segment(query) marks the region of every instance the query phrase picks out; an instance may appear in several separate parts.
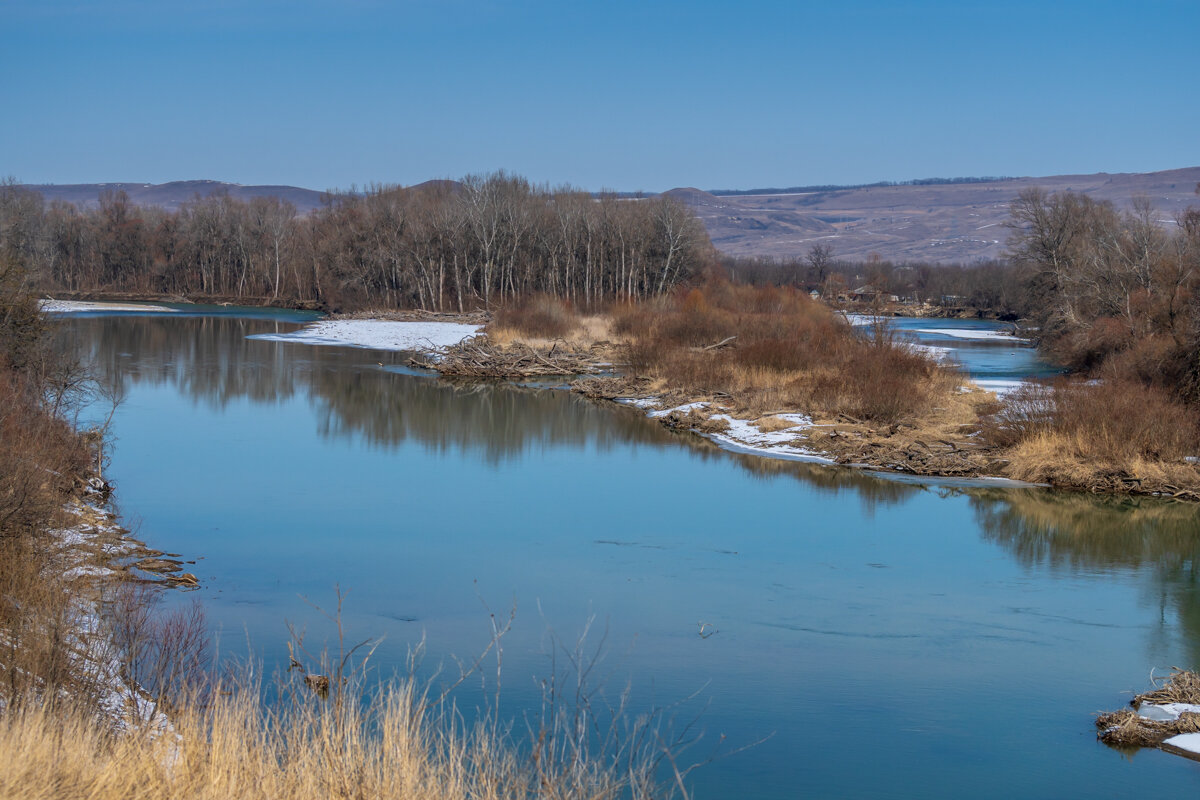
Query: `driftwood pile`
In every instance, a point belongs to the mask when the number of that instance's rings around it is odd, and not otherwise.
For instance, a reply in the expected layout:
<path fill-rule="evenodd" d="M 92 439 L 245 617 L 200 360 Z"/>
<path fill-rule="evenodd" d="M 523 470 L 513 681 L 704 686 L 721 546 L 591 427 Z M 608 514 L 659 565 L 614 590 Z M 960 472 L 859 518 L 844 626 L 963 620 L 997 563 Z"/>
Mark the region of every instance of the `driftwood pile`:
<path fill-rule="evenodd" d="M 485 378 L 510 378 L 575 375 L 593 373 L 610 369 L 611 365 L 599 361 L 602 345 L 596 345 L 583 352 L 573 351 L 560 341 L 545 349 L 538 349 L 522 343 L 504 346 L 490 344 L 485 337 L 474 337 L 454 346 L 443 349 L 433 355 L 414 358 L 410 363 L 414 366 L 436 370 L 444 377 Z"/>

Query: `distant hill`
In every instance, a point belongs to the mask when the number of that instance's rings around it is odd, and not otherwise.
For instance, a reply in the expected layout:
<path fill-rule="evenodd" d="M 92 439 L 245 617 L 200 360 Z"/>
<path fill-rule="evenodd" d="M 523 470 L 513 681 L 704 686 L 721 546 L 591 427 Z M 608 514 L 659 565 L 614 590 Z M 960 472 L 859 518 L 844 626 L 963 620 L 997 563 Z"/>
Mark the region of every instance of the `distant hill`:
<path fill-rule="evenodd" d="M 1187 206 L 1200 204 L 1195 191 L 1200 179 L 1200 167 L 1148 173 L 1072 175 L 1042 177 L 929 179 L 896 185 L 880 184 L 846 187 L 801 187 L 797 190 L 726 191 L 709 192 L 690 187 L 673 189 L 666 193 L 689 205 L 705 225 L 716 248 L 733 256 L 801 257 L 815 244 L 830 245 L 837 259 L 865 260 L 875 253 L 885 260 L 942 263 L 966 263 L 1003 257 L 1009 204 L 1023 188 L 1039 186 L 1049 191 L 1073 190 L 1127 209 L 1135 196 L 1145 195 L 1153 201 L 1163 225 L 1170 225 Z M 321 206 L 322 192 L 291 186 L 250 186 L 212 181 L 180 181 L 161 184 L 127 183 L 56 185 L 28 185 L 50 201 L 63 200 L 81 207 L 95 207 L 102 190 L 124 190 L 134 203 L 174 209 L 193 198 L 223 192 L 242 200 L 258 196 L 278 196 L 291 202 L 303 214 Z M 428 181 L 454 188 L 453 181 Z"/>
<path fill-rule="evenodd" d="M 917 181 L 901 185 L 819 188 L 807 191 L 765 191 L 759 194 L 716 194 L 686 187 L 667 192 L 690 206 L 705 225 L 716 248 L 729 255 L 785 257 L 801 256 L 818 243 L 833 247 L 836 258 L 861 261 L 876 253 L 885 260 L 966 263 L 1003 257 L 1010 203 L 1023 188 L 1039 186 L 1049 191 L 1073 190 L 1127 209 L 1136 195 L 1150 197 L 1163 225 L 1170 225 L 1188 205 L 1200 205 L 1195 189 L 1200 181 L 1200 167 L 1148 173 L 1076 175 L 994 179 L 957 179 L 945 181 Z"/>
<path fill-rule="evenodd" d="M 134 204 L 176 210 L 183 204 L 195 198 L 225 193 L 236 199 L 247 200 L 256 197 L 273 196 L 288 200 L 303 214 L 321 206 L 322 192 L 292 186 L 272 185 L 255 185 L 251 186 L 207 180 L 172 181 L 161 184 L 135 183 L 73 184 L 30 184 L 25 187 L 40 192 L 47 203 L 57 200 L 71 203 L 80 208 L 98 208 L 100 194 L 106 190 L 124 191 Z"/>

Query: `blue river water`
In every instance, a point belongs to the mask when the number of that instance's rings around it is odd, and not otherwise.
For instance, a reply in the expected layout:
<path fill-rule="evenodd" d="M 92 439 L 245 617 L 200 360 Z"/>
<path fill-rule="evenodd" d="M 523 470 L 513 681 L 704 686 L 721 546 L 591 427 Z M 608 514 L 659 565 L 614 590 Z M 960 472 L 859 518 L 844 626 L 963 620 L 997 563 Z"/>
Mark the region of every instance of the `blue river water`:
<path fill-rule="evenodd" d="M 371 662 L 381 676 L 405 672 L 412 648 L 423 646 L 421 674 L 444 683 L 489 642 L 493 614 L 516 619 L 505 639 L 498 701 L 494 660 L 458 690 L 462 708 L 493 701 L 518 730 L 541 701 L 540 685 L 592 621 L 584 647 L 604 654 L 593 676 L 614 699 L 627 684 L 635 712 L 672 706 L 677 731 L 693 718 L 704 737 L 683 755 L 686 764 L 726 753 L 688 775 L 693 796 L 702 800 L 810 797 L 918 798 L 1109 797 L 1194 795 L 1200 788 L 1200 765 L 1156 751 L 1119 753 L 1095 741 L 1094 713 L 1118 707 L 1147 686 L 1151 670 L 1200 665 L 1200 514 L 1194 506 L 1147 499 L 1100 498 L 1034 489 L 965 488 L 897 482 L 843 469 L 725 453 L 699 437 L 671 433 L 631 408 L 595 404 L 563 390 L 446 382 L 405 368 L 402 354 L 246 339 L 251 334 L 295 329 L 304 315 L 223 309 L 212 313 L 71 316 L 58 325 L 63 344 L 87 355 L 125 394 L 114 420 L 115 444 L 110 469 L 125 518 L 148 544 L 195 560 L 202 601 L 223 657 L 255 656 L 269 672 L 286 664 L 287 622 L 306 627 L 311 645 L 330 640 L 332 628 L 311 604 L 330 609 L 341 586 L 350 638 L 385 637 Z M 917 332 L 923 343 L 948 347 L 971 374 L 1005 380 L 1053 371 L 1017 344 Z M 987 323 L 920 320 L 897 323 L 909 330 L 996 329 Z"/>

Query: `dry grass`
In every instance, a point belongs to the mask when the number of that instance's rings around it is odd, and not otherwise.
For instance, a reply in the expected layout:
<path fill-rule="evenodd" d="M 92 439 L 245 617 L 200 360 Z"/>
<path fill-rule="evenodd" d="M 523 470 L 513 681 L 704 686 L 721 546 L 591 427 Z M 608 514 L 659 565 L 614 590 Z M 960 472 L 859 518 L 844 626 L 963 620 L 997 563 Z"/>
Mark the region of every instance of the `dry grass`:
<path fill-rule="evenodd" d="M 1187 713 L 1172 721 L 1153 721 L 1140 716 L 1132 709 L 1123 709 L 1118 711 L 1102 714 L 1097 717 L 1096 726 L 1102 730 L 1098 735 L 1101 740 L 1108 744 L 1123 747 L 1155 747 L 1172 736 L 1187 733 L 1200 733 L 1200 714 Z"/>
<path fill-rule="evenodd" d="M 46 529 L 65 523 L 62 508 L 89 463 L 89 455 L 82 441 L 66 424 L 48 414 L 34 385 L 20 373 L 0 371 L 0 702 L 9 702 L 32 691 L 45 693 L 68 687 L 77 692 L 86 692 L 73 669 L 75 655 L 70 635 L 73 629 L 70 588 L 62 578 L 57 539 L 47 534 Z"/>
<path fill-rule="evenodd" d="M 772 415 L 766 415 L 752 422 L 760 431 L 768 433 L 786 430 L 796 427 L 797 423 Z"/>
<path fill-rule="evenodd" d="M 512 303 L 501 308 L 494 313 L 489 331 L 507 331 L 526 340 L 535 339 L 551 340 L 566 337 L 578 327 L 579 316 L 569 302 L 543 295 L 535 295 Z"/>
<path fill-rule="evenodd" d="M 650 796 L 649 775 L 636 764 L 600 763 L 568 749 L 550 753 L 551 740 L 525 756 L 496 727 L 484 724 L 468 728 L 451 711 L 436 711 L 411 682 L 401 682 L 363 706 L 318 701 L 313 695 L 283 700 L 279 711 L 264 711 L 253 691 L 240 691 L 204 707 L 187 706 L 176 711 L 171 722 L 176 733 L 118 735 L 86 713 L 35 705 L 0 717 L 0 747 L 6 755 L 0 771 L 0 798 L 35 800 L 82 796 L 98 800 L 227 800 L 231 798 L 282 800 L 401 798 L 409 800 L 491 800 L 530 798 L 594 800 Z"/>
<path fill-rule="evenodd" d="M 1076 380 L 1061 380 L 1048 384 L 1031 386 L 1014 393 L 996 412 L 985 419 L 982 433 L 991 443 L 1007 448 L 1009 477 L 1070 487 L 1116 491 L 1154 491 L 1193 497 L 1200 488 L 1200 466 L 1185 461 L 1185 457 L 1200 455 L 1200 420 L 1195 410 L 1169 396 L 1164 390 L 1131 381 L 1114 380 L 1091 384 Z"/>
<path fill-rule="evenodd" d="M 486 344 L 479 346 L 486 350 L 487 358 L 463 374 L 485 377 L 496 377 L 540 374 L 522 368 L 520 362 L 531 359 L 567 360 L 554 373 L 554 368 L 539 371 L 548 374 L 573 374 L 581 371 L 593 361 L 609 362 L 614 355 L 610 343 L 612 336 L 609 318 L 604 315 L 580 315 L 568 302 L 542 295 L 499 309 L 486 327 Z"/>
<path fill-rule="evenodd" d="M 1137 695 L 1131 702 L 1132 708 L 1102 714 L 1097 717 L 1096 726 L 1100 729 L 1099 738 L 1106 743 L 1117 746 L 1155 747 L 1171 736 L 1187 733 L 1200 733 L 1200 713 L 1183 713 L 1174 721 L 1155 721 L 1139 716 L 1136 711 L 1144 703 L 1156 704 L 1179 703 L 1200 705 L 1200 673 L 1177 669 L 1156 688 L 1148 692 Z"/>

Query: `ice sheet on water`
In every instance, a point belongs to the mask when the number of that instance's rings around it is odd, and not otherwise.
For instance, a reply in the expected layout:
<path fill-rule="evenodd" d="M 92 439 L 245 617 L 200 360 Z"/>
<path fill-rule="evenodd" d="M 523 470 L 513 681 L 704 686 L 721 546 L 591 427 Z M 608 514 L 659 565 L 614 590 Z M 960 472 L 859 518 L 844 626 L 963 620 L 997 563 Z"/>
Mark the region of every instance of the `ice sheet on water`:
<path fill-rule="evenodd" d="M 914 332 L 968 340 L 986 340 L 1019 343 L 1028 343 L 1027 339 L 1020 338 L 1003 331 L 950 328 L 929 328 L 927 329 L 918 329 Z"/>
<path fill-rule="evenodd" d="M 140 312 L 176 312 L 172 308 L 147 304 L 121 303 L 113 302 L 71 301 L 61 300 L 43 299 L 38 302 L 43 312 L 56 314 L 103 311 Z"/>
<path fill-rule="evenodd" d="M 1138 715 L 1149 720 L 1160 721 L 1175 721 L 1182 713 L 1200 713 L 1200 705 L 1183 703 L 1169 703 L 1167 704 L 1144 704 L 1138 708 Z"/>
<path fill-rule="evenodd" d="M 249 339 L 324 345 L 349 346 L 370 349 L 402 351 L 432 351 L 455 345 L 468 338 L 478 335 L 482 331 L 482 326 L 449 322 L 425 321 L 353 320 L 322 320 L 305 326 L 296 331 L 288 333 L 269 333 L 250 335 Z"/>

